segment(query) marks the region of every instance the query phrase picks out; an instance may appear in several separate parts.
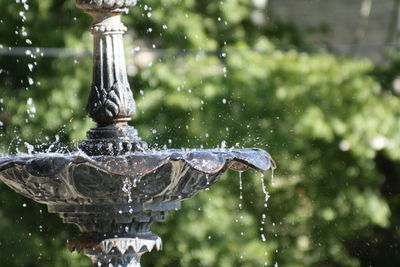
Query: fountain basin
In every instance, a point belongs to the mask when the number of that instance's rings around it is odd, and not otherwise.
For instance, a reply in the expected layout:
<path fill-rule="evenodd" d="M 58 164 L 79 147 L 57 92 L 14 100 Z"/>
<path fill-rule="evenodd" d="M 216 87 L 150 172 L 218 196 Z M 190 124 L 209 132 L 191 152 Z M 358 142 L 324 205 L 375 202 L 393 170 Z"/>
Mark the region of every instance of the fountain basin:
<path fill-rule="evenodd" d="M 113 262 L 125 266 L 132 266 L 127 263 L 119 263 L 124 256 L 130 262 L 138 262 L 141 254 L 161 247 L 161 239 L 150 231 L 151 223 L 164 220 L 168 212 L 180 209 L 182 200 L 191 198 L 197 193 L 210 187 L 229 169 L 244 171 L 250 168 L 259 171 L 265 171 L 270 168 L 275 168 L 275 164 L 268 153 L 261 149 L 239 149 L 181 150 L 174 149 L 159 151 L 134 152 L 116 156 L 89 156 L 81 151 L 67 154 L 54 153 L 27 155 L 0 155 L 0 180 L 22 195 L 47 205 L 49 212 L 59 214 L 65 222 L 77 225 L 83 234 L 69 242 L 67 247 L 71 250 L 83 251 L 96 262 Z"/>
<path fill-rule="evenodd" d="M 128 154 L 120 156 L 89 156 L 80 152 L 68 154 L 42 154 L 0 157 L 0 179 L 17 192 L 40 203 L 51 205 L 66 204 L 84 205 L 103 204 L 121 205 L 130 204 L 146 204 L 179 201 L 193 197 L 196 193 L 213 185 L 224 172 L 228 169 L 243 171 L 250 168 L 260 171 L 264 171 L 275 166 L 268 152 L 260 149 L 234 149 L 232 150 L 173 150 L 138 152 Z"/>

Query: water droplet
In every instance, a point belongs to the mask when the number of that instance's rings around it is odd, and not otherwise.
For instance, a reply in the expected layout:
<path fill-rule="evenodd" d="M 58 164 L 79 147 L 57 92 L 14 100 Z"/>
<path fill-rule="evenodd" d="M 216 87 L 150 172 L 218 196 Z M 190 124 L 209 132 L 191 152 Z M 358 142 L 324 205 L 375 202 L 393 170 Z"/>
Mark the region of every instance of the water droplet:
<path fill-rule="evenodd" d="M 261 236 L 262 242 L 266 242 L 266 238 L 264 234 L 261 234 Z"/>

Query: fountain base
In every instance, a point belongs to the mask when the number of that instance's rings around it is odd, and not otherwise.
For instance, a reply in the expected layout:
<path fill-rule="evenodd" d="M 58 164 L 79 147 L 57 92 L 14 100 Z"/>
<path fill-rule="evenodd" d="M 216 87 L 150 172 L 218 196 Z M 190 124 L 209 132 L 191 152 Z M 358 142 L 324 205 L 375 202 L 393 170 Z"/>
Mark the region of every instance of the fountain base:
<path fill-rule="evenodd" d="M 49 212 L 60 214 L 66 223 L 72 223 L 78 226 L 83 233 L 76 238 L 68 241 L 68 249 L 71 251 L 83 252 L 92 259 L 94 266 L 121 267 L 140 267 L 140 259 L 141 255 L 154 249 L 160 250 L 162 243 L 161 238 L 150 231 L 150 228 L 153 222 L 164 220 L 169 211 L 180 209 L 181 202 L 168 202 L 170 203 L 134 204 L 103 204 L 98 203 L 90 205 L 48 205 Z"/>
<path fill-rule="evenodd" d="M 122 256 L 118 255 L 108 255 L 110 254 L 104 255 L 93 255 L 85 254 L 92 259 L 94 266 L 93 264 L 94 267 L 105 266 L 110 267 L 108 266 L 119 267 L 141 267 L 140 262 L 140 260 L 141 254 L 127 254 Z"/>

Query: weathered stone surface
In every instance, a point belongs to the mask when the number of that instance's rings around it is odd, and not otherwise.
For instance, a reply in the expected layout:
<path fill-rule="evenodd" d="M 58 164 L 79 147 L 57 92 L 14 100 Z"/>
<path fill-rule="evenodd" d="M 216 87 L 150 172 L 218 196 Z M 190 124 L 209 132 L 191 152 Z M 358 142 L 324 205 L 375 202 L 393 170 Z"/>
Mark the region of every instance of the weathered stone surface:
<path fill-rule="evenodd" d="M 77 0 L 76 3 L 78 7 L 86 10 L 97 9 L 106 9 L 111 10 L 116 9 L 114 10 L 126 9 L 136 5 L 137 1 L 138 0 Z"/>
<path fill-rule="evenodd" d="M 156 203 L 187 199 L 191 197 L 199 191 L 206 189 L 216 182 L 222 173 L 228 169 L 243 170 L 250 168 L 264 171 L 273 166 L 273 162 L 267 152 L 259 149 L 235 149 L 233 150 L 196 150 L 192 151 L 178 150 L 152 151 L 131 153 L 121 156 L 88 156 L 83 153 L 61 154 L 43 154 L 0 158 L 0 179 L 16 191 L 41 203 L 48 204 L 67 203 L 76 205 L 96 204 L 97 202 L 115 204 L 136 203 Z"/>

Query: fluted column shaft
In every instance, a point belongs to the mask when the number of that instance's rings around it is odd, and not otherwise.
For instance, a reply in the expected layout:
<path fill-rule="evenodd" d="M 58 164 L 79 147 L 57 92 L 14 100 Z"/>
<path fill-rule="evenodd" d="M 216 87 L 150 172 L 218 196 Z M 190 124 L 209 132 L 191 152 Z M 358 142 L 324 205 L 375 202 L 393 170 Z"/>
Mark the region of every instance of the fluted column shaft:
<path fill-rule="evenodd" d="M 147 144 L 138 137 L 136 129 L 126 123 L 135 115 L 136 109 L 132 92 L 128 83 L 124 53 L 123 40 L 123 35 L 128 29 L 121 23 L 121 14 L 125 13 L 132 6 L 136 4 L 136 0 L 77 0 L 77 6 L 93 16 L 93 23 L 91 29 L 94 39 L 93 62 L 93 78 L 87 106 L 87 114 L 97 123 L 97 127 L 87 132 L 87 140 L 78 146 L 89 155 L 119 155 L 135 151 L 142 151 L 147 149 Z"/>
<path fill-rule="evenodd" d="M 90 30 L 94 36 L 93 75 L 93 81 L 87 109 L 89 116 L 93 118 L 100 126 L 105 126 L 113 124 L 123 124 L 130 120 L 131 117 L 135 115 L 135 105 L 127 77 L 122 36 L 127 28 L 121 23 L 120 16 L 109 13 L 103 14 L 93 13 L 94 23 Z"/>

